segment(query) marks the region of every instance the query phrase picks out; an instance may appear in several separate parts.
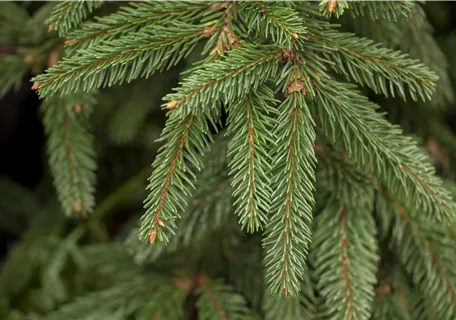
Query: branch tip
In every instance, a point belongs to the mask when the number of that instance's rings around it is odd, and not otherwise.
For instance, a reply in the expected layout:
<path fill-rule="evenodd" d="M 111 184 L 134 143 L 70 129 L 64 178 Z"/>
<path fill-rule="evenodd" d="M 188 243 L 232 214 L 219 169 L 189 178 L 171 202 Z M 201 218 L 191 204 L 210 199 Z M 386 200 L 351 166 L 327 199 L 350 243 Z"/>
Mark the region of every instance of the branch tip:
<path fill-rule="evenodd" d="M 152 245 L 155 241 L 157 237 L 157 235 L 155 231 L 156 230 L 152 230 L 150 234 L 149 235 L 149 240 Z"/>
<path fill-rule="evenodd" d="M 331 14 L 334 11 L 337 5 L 336 1 L 329 1 L 328 4 L 328 10 Z"/>
<path fill-rule="evenodd" d="M 171 100 L 173 101 L 169 101 L 167 104 L 166 109 L 171 110 L 176 108 L 178 104 L 178 100 Z"/>

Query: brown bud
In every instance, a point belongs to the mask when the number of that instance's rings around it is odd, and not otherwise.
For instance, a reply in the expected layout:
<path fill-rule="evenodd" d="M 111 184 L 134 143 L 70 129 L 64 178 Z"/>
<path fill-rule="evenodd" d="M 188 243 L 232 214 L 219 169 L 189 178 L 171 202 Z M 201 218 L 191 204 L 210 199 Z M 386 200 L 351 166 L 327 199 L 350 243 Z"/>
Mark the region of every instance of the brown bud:
<path fill-rule="evenodd" d="M 223 2 L 217 2 L 215 3 L 211 5 L 210 5 L 208 9 L 211 10 L 215 10 L 225 6 L 225 3 Z"/>
<path fill-rule="evenodd" d="M 332 0 L 333 1 L 329 1 L 328 4 L 328 8 L 329 12 L 333 12 L 337 5 L 336 1 Z"/>
<path fill-rule="evenodd" d="M 81 213 L 82 208 L 81 203 L 80 201 L 76 201 L 73 206 L 74 211 L 79 214 L 80 213 Z"/>
<path fill-rule="evenodd" d="M 82 108 L 81 104 L 77 104 L 74 106 L 74 109 L 75 113 L 79 113 L 77 114 L 81 113 L 82 109 Z"/>
<path fill-rule="evenodd" d="M 34 83 L 31 89 L 34 90 L 36 90 L 40 88 L 40 84 L 38 83 Z"/>
<path fill-rule="evenodd" d="M 157 223 L 160 227 L 164 227 L 165 225 L 165 224 L 160 218 Z"/>
<path fill-rule="evenodd" d="M 53 32 L 55 29 L 53 25 L 50 25 L 48 29 L 48 32 Z"/>
<path fill-rule="evenodd" d="M 286 288 L 282 288 L 282 295 L 285 296 L 286 296 L 287 291 Z"/>
<path fill-rule="evenodd" d="M 64 45 L 68 45 L 74 42 L 74 40 L 70 39 L 68 39 L 64 41 Z"/>
<path fill-rule="evenodd" d="M 171 110 L 176 108 L 178 104 L 178 101 L 176 100 L 171 100 L 173 101 L 169 101 L 167 104 L 166 108 L 169 110 Z"/>
<path fill-rule="evenodd" d="M 149 240 L 152 245 L 155 242 L 157 235 L 155 231 L 156 230 L 152 230 L 149 236 Z"/>
<path fill-rule="evenodd" d="M 293 33 L 290 35 L 294 38 L 292 39 L 298 39 L 299 37 L 297 33 Z"/>
<path fill-rule="evenodd" d="M 204 37 L 208 38 L 209 37 L 213 35 L 216 31 L 217 29 L 213 26 L 207 26 L 209 27 L 205 27 L 202 32 Z"/>

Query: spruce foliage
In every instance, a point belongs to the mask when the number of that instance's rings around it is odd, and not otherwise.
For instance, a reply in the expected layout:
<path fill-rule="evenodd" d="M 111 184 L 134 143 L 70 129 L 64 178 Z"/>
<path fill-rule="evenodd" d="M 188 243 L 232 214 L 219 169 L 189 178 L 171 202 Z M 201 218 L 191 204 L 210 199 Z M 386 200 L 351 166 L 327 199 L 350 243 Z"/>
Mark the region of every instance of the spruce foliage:
<path fill-rule="evenodd" d="M 411 2 L 283 1 L 186 2 L 182 1 L 127 3 L 72 1 L 43 6 L 32 18 L 18 3 L 5 3 L 0 18 L 10 19 L 8 28 L 0 32 L 0 40 L 19 45 L 22 50 L 0 58 L 0 96 L 14 89 L 28 70 L 36 73 L 32 86 L 42 100 L 41 109 L 46 135 L 50 173 L 63 214 L 79 219 L 76 228 L 58 214 L 60 210 L 51 201 L 29 225 L 25 235 L 14 248 L 0 278 L 0 312 L 13 319 L 93 319 L 375 319 L 456 318 L 456 275 L 452 266 L 456 260 L 455 206 L 449 189 L 436 174 L 434 163 L 450 168 L 448 157 L 456 159 L 454 154 L 429 157 L 415 138 L 413 127 L 395 124 L 395 113 L 412 107 L 423 119 L 427 110 L 433 110 L 425 130 L 445 147 L 456 145 L 452 130 L 439 131 L 440 111 L 453 99 L 448 63 L 432 35 L 421 4 Z M 48 304 L 39 308 L 22 307 L 14 301 L 32 285 L 36 273 L 45 279 L 33 293 Z M 127 206 L 132 218 L 111 240 L 110 215 Z M 39 45 L 18 27 L 24 22 L 28 28 L 41 24 Z M 115 163 L 111 158 L 115 147 L 134 155 Z M 52 220 L 52 233 L 40 234 L 41 220 Z M 28 266 L 20 265 L 32 251 L 39 256 Z M 167 93 L 167 80 L 177 87 Z M 96 180 L 107 181 L 96 190 Z M 161 136 L 155 131 L 163 126 Z"/>

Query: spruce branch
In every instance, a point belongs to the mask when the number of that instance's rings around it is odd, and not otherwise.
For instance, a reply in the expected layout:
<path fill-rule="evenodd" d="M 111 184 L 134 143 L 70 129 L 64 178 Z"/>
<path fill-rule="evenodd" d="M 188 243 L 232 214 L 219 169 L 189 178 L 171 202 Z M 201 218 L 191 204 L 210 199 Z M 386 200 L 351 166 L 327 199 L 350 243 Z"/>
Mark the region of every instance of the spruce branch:
<path fill-rule="evenodd" d="M 238 49 L 241 41 L 233 22 L 234 18 L 237 14 L 238 8 L 237 2 L 233 1 L 231 2 L 227 2 L 226 8 L 223 14 L 220 18 L 223 22 L 216 28 L 217 30 L 207 42 L 205 48 L 202 53 L 203 54 L 209 53 L 210 55 L 215 57 L 216 59 L 224 55 L 225 55 L 225 51 L 230 51 L 233 47 Z M 217 4 L 212 5 L 217 7 Z"/>
<path fill-rule="evenodd" d="M 21 6 L 17 3 L 12 1 L 7 1 L 2 5 L 2 9 L 0 13 L 1 22 L 2 26 L 15 25 L 19 25 L 25 21 L 29 20 L 30 16 L 25 8 Z"/>
<path fill-rule="evenodd" d="M 52 94 L 58 90 L 62 94 L 67 94 L 78 91 L 88 91 L 92 89 L 128 82 L 139 77 L 148 77 L 155 72 L 165 70 L 173 66 L 190 53 L 200 39 L 204 37 L 204 26 L 196 26 L 178 22 L 174 22 L 172 26 L 151 25 L 150 27 L 142 29 L 141 34 L 131 34 L 110 42 L 102 43 L 94 47 L 79 52 L 79 55 L 64 59 L 55 66 L 47 70 L 45 74 L 41 74 L 32 79 L 35 83 L 33 88 L 38 90 L 39 95 L 43 97 Z"/>
<path fill-rule="evenodd" d="M 184 305 L 188 292 L 187 286 L 171 285 L 160 287 L 156 293 L 152 295 L 142 310 L 138 315 L 136 319 L 141 320 L 150 320 L 148 319 L 157 320 L 162 319 L 177 320 L 182 319 L 184 315 Z"/>
<path fill-rule="evenodd" d="M 228 225 L 233 225 L 232 212 L 232 203 L 230 183 L 226 166 L 226 148 L 227 140 L 221 132 L 214 137 L 214 142 L 210 149 L 206 150 L 202 163 L 203 171 L 196 173 L 197 178 L 196 181 L 194 194 L 186 196 L 187 204 L 182 215 L 182 219 L 177 222 L 177 231 L 175 236 L 171 237 L 169 243 L 157 243 L 157 245 L 144 247 L 144 244 L 138 241 L 138 228 L 133 229 L 126 241 L 126 245 L 128 250 L 132 255 L 135 262 L 139 264 L 145 264 L 155 261 L 164 254 L 172 253 L 179 249 L 189 246 L 196 242 L 204 240 Z"/>
<path fill-rule="evenodd" d="M 371 0 L 321 0 L 318 5 L 323 14 L 331 16 L 333 13 L 336 17 L 340 17 L 344 13 L 346 9 L 350 9 L 350 13 L 362 16 L 366 15 L 375 20 L 380 19 L 384 19 L 393 21 L 397 21 L 399 17 L 408 15 L 408 14 L 415 4 L 412 0 L 383 0 L 379 1 Z"/>
<path fill-rule="evenodd" d="M 424 101 L 431 100 L 432 93 L 435 89 L 435 83 L 437 76 L 424 65 L 416 60 L 410 58 L 405 54 L 385 48 L 369 39 L 359 38 L 351 34 L 327 30 L 317 33 L 315 29 L 313 33 L 309 33 L 307 37 L 309 41 L 313 42 L 315 46 L 320 46 L 322 50 L 322 54 L 329 67 L 338 73 L 344 75 L 347 79 L 351 79 L 372 89 L 377 93 L 382 93 L 387 96 L 390 94 L 394 97 L 396 93 L 405 100 L 407 96 L 406 91 L 415 101 L 419 98 Z"/>
<path fill-rule="evenodd" d="M 257 234 L 242 242 L 226 241 L 222 249 L 222 254 L 227 266 L 228 274 L 227 278 L 229 283 L 233 283 L 239 293 L 243 295 L 251 309 L 260 311 L 265 291 L 264 282 L 263 265 L 262 260 L 263 254 L 261 246 L 261 235 Z M 239 233 L 241 237 L 244 235 Z"/>
<path fill-rule="evenodd" d="M 216 105 L 213 101 L 220 101 L 226 104 L 232 103 L 245 96 L 252 90 L 254 91 L 258 89 L 259 85 L 275 77 L 278 68 L 278 64 L 283 52 L 280 48 L 250 44 L 246 44 L 237 49 L 230 50 L 226 57 L 207 64 L 200 69 L 194 71 L 191 76 L 182 81 L 180 87 L 176 89 L 176 93 L 168 94 L 165 99 L 169 101 L 168 106 L 172 106 L 173 109 L 178 108 L 180 113 L 184 116 L 192 112 L 207 112 L 208 107 Z"/>
<path fill-rule="evenodd" d="M 153 1 L 155 2 L 133 3 L 128 6 L 123 6 L 116 12 L 110 15 L 96 18 L 96 21 L 90 21 L 85 23 L 79 28 L 66 34 L 70 42 L 66 48 L 71 52 L 81 49 L 85 49 L 103 42 L 107 42 L 132 33 L 140 33 L 145 28 L 158 24 L 163 25 L 172 24 L 176 21 L 193 24 L 208 14 L 208 10 L 212 8 L 210 3 L 202 2 L 180 1 L 167 2 Z"/>
<path fill-rule="evenodd" d="M 394 194 L 409 207 L 421 210 L 428 218 L 449 221 L 454 215 L 454 205 L 448 191 L 443 188 L 440 179 L 435 176 L 433 168 L 425 154 L 421 152 L 414 141 L 408 137 L 401 135 L 401 130 L 396 126 L 392 125 L 376 112 L 377 106 L 356 92 L 354 86 L 335 82 L 331 80 L 321 79 L 320 83 L 315 82 L 317 112 L 327 136 L 335 143 L 345 149 L 354 162 L 363 167 L 368 165 L 373 174 Z"/>
<path fill-rule="evenodd" d="M 141 275 L 136 275 L 128 280 L 119 281 L 112 287 L 103 290 L 90 293 L 80 297 L 74 301 L 65 305 L 48 315 L 47 319 L 52 320 L 59 320 L 63 319 L 74 320 L 107 319 L 113 318 L 126 318 L 132 315 L 143 307 L 150 298 L 150 292 L 153 292 L 153 287 L 149 283 L 145 286 L 146 281 L 150 280 Z"/>
<path fill-rule="evenodd" d="M 403 4 L 404 8 L 397 12 L 401 14 L 397 16 L 397 23 L 393 23 L 385 18 L 374 19 L 369 15 L 352 17 L 351 21 L 358 35 L 372 39 L 378 43 L 380 42 L 389 47 L 398 49 L 405 53 L 408 53 L 412 59 L 418 59 L 438 76 L 437 85 L 430 101 L 426 103 L 426 107 L 430 105 L 437 107 L 443 106 L 447 103 L 453 101 L 454 96 L 449 75 L 448 64 L 448 60 L 433 35 L 433 30 L 426 18 L 424 10 L 420 5 L 413 2 L 397 1 L 399 2 L 381 2 L 385 4 Z M 361 9 L 363 3 L 373 5 L 371 2 L 364 1 L 353 3 L 351 13 L 355 12 L 357 15 L 363 13 L 354 11 Z"/>
<path fill-rule="evenodd" d="M 364 197 L 366 189 L 373 187 L 373 182 L 370 176 L 354 165 L 350 159 L 344 154 L 339 151 L 334 149 L 323 135 L 320 129 L 319 136 L 317 133 L 317 142 L 315 146 L 315 151 L 318 159 L 318 163 L 316 173 L 316 187 L 318 196 L 317 203 L 326 203 L 328 195 L 343 201 L 350 203 Z"/>
<path fill-rule="evenodd" d="M 212 140 L 206 117 L 200 114 L 191 114 L 182 119 L 175 111 L 170 113 L 160 140 L 166 142 L 160 149 L 153 166 L 154 170 L 150 178 L 148 187 L 149 193 L 144 205 L 146 212 L 141 218 L 141 225 L 139 237 L 143 241 L 149 239 L 152 244 L 156 238 L 167 243 L 169 239 L 163 230 L 168 230 L 173 233 L 176 228 L 176 219 L 180 217 L 178 212 L 184 210 L 186 203 L 185 196 L 191 195 L 191 191 L 194 187 L 192 180 L 196 181 L 196 177 L 189 165 L 190 164 L 198 170 L 202 169 L 201 154 L 202 156 Z"/>
<path fill-rule="evenodd" d="M 333 15 L 337 18 L 338 18 L 344 14 L 345 10 L 349 8 L 349 4 L 348 1 L 343 1 L 337 0 L 339 1 L 331 0 L 324 0 L 319 3 L 320 12 L 325 16 L 331 17 Z"/>
<path fill-rule="evenodd" d="M 310 260 L 315 270 L 314 274 L 318 279 L 317 290 L 323 298 L 320 310 L 324 316 L 330 319 L 370 319 L 372 302 L 374 297 L 374 285 L 376 281 L 377 261 L 378 262 L 375 223 L 370 213 L 372 210 L 373 190 L 367 188 L 364 199 L 353 203 L 348 203 L 338 200 L 329 201 L 324 210 L 317 216 L 313 227 L 314 233 Z"/>
<path fill-rule="evenodd" d="M 198 315 L 198 319 L 205 320 L 211 320 L 215 319 L 222 320 L 234 319 L 247 320 L 257 319 L 252 312 L 248 309 L 247 304 L 243 296 L 235 292 L 234 288 L 230 285 L 226 284 L 219 280 L 209 280 L 202 274 L 198 279 L 199 286 L 196 291 L 199 296 L 196 305 L 199 313 Z"/>
<path fill-rule="evenodd" d="M 372 316 L 372 319 L 378 320 L 391 319 L 407 320 L 418 319 L 429 319 L 426 311 L 424 307 L 424 302 L 421 293 L 411 287 L 408 280 L 399 268 L 393 268 L 386 279 L 381 279 L 376 289 L 376 299 Z"/>
<path fill-rule="evenodd" d="M 0 99 L 8 92 L 13 89 L 17 90 L 21 83 L 23 77 L 26 73 L 30 67 L 24 58 L 19 56 L 11 55 L 5 55 L 1 57 L 0 70 Z"/>
<path fill-rule="evenodd" d="M 301 285 L 301 291 L 297 298 L 289 297 L 278 297 L 274 295 L 268 290 L 266 290 L 263 300 L 263 310 L 265 314 L 265 320 L 272 320 L 278 319 L 289 320 L 300 319 L 309 320 L 316 319 L 316 309 L 317 299 L 316 299 L 312 281 L 310 275 L 310 270 L 308 269 L 303 273 L 303 277 Z"/>
<path fill-rule="evenodd" d="M 311 235 L 310 226 L 314 201 L 313 192 L 314 172 L 316 161 L 314 150 L 314 142 L 315 138 L 314 123 L 302 93 L 296 91 L 291 93 L 279 107 L 278 125 L 274 133 L 277 140 L 273 158 L 272 185 L 274 190 L 270 212 L 270 218 L 265 233 L 264 246 L 266 254 L 265 260 L 267 277 L 271 291 L 275 294 L 297 296 L 300 289 L 300 281 L 305 271 L 305 262 Z"/>
<path fill-rule="evenodd" d="M 246 227 L 247 232 L 254 232 L 262 229 L 267 220 L 272 192 L 270 185 L 269 173 L 271 169 L 269 152 L 270 146 L 274 144 L 272 133 L 274 122 L 272 117 L 276 112 L 273 106 L 274 102 L 274 92 L 264 86 L 248 95 L 238 103 L 229 105 L 228 129 L 227 134 L 234 136 L 228 145 L 228 155 L 231 159 L 229 165 L 233 179 L 232 186 L 234 190 L 233 195 L 236 200 L 234 204 L 242 229 Z"/>
<path fill-rule="evenodd" d="M 51 171 L 61 204 L 65 213 L 69 216 L 73 213 L 83 216 L 91 212 L 95 204 L 94 193 L 96 161 L 92 135 L 88 132 L 88 119 L 95 101 L 93 95 L 86 95 L 79 96 L 73 96 L 62 98 L 56 96 L 45 99 L 42 105 L 43 121 L 48 138 L 47 149 Z"/>
<path fill-rule="evenodd" d="M 387 1 L 379 3 L 375 3 L 367 1 L 352 1 L 349 5 L 349 13 L 355 16 L 365 16 L 374 21 L 382 19 L 390 22 L 397 22 L 409 15 L 409 12 L 417 5 L 413 2 L 409 1 L 393 1 L 389 2 Z"/>
<path fill-rule="evenodd" d="M 94 10 L 99 8 L 103 5 L 103 1 L 86 1 L 76 0 L 78 1 L 59 2 L 54 8 L 49 18 L 45 22 L 48 26 L 54 30 L 58 31 L 60 36 L 64 36 L 67 32 L 76 27 L 91 14 Z"/>
<path fill-rule="evenodd" d="M 21 238 L 11 249 L 9 258 L 3 263 L 2 270 L 0 277 L 0 286 L 1 304 L 19 298 L 20 294 L 36 279 L 37 271 L 40 270 L 52 254 L 59 239 L 65 228 L 65 221 L 59 210 L 56 210 L 55 206 L 48 205 L 43 208 L 35 207 L 29 225 L 25 233 Z M 23 262 L 28 260 L 28 264 Z"/>
<path fill-rule="evenodd" d="M 392 236 L 394 248 L 397 252 L 402 263 L 408 273 L 413 274 L 412 280 L 421 290 L 434 307 L 440 319 L 453 319 L 456 315 L 456 274 L 453 267 L 455 257 L 453 249 L 455 242 L 448 233 L 448 229 L 442 228 L 438 225 L 431 224 L 422 217 L 413 217 L 403 204 L 397 200 L 396 196 L 390 193 L 384 186 L 380 185 L 383 196 L 378 198 L 379 214 L 382 219 L 392 219 Z M 390 216 L 392 211 L 394 215 Z"/>
<path fill-rule="evenodd" d="M 401 32 L 398 42 L 399 48 L 404 52 L 409 53 L 411 57 L 418 59 L 436 73 L 439 79 L 437 87 L 431 101 L 432 106 L 441 107 L 454 101 L 454 91 L 452 87 L 449 71 L 450 71 L 447 57 L 443 52 L 433 35 L 434 30 L 431 25 L 427 20 L 426 15 L 422 6 L 416 4 L 409 11 L 405 20 L 400 24 Z"/>
<path fill-rule="evenodd" d="M 254 30 L 257 34 L 261 34 L 266 39 L 271 37 L 274 44 L 290 47 L 293 42 L 301 42 L 302 37 L 306 34 L 306 30 L 297 12 L 291 7 L 281 3 L 254 1 L 246 1 L 240 3 L 242 7 L 242 11 L 248 24 L 248 30 Z"/>

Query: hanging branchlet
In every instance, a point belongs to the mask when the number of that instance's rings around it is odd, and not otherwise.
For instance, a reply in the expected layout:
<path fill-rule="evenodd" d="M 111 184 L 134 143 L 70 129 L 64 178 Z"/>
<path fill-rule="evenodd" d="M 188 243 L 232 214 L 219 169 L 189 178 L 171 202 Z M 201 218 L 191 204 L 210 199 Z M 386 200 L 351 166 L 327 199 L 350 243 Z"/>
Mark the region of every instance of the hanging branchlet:
<path fill-rule="evenodd" d="M 178 2 L 154 1 L 152 2 L 139 2 L 131 3 L 131 6 L 121 6 L 118 11 L 106 16 L 99 17 L 96 21 L 88 21 L 82 24 L 80 28 L 73 30 L 68 33 L 67 37 L 74 40 L 66 50 L 71 54 L 75 54 L 78 50 L 90 48 L 95 45 L 99 45 L 104 41 L 111 41 L 126 36 L 132 32 L 143 36 L 152 25 L 172 25 L 177 21 L 191 25 L 198 24 L 204 18 L 208 19 L 212 15 L 217 16 L 219 10 L 225 6 L 225 2 L 218 2 L 211 4 L 199 1 L 195 2 L 186 2 L 182 1 Z"/>
<path fill-rule="evenodd" d="M 62 2 L 57 4 L 53 9 L 50 17 L 46 20 L 46 24 L 48 24 L 50 32 L 55 30 L 58 31 L 60 36 L 64 35 L 73 28 L 86 19 L 89 14 L 103 5 L 103 1 L 74 1 L 70 2 Z M 75 15 L 74 12 L 79 13 Z"/>
<path fill-rule="evenodd" d="M 185 116 L 191 112 L 208 112 L 208 109 L 213 108 L 215 98 L 225 104 L 232 103 L 245 96 L 251 90 L 255 91 L 261 84 L 275 77 L 278 69 L 278 62 L 281 58 L 282 52 L 279 48 L 251 44 L 247 44 L 237 49 L 230 50 L 228 55 L 222 59 L 207 64 L 202 68 L 198 69 L 190 76 L 182 81 L 181 85 L 176 91 L 176 93 L 168 94 L 165 99 L 170 101 L 174 100 L 178 101 L 178 109 L 181 115 Z M 221 86 L 225 89 L 220 91 Z"/>
<path fill-rule="evenodd" d="M 93 209 L 95 202 L 93 191 L 95 183 L 95 172 L 96 166 L 93 139 L 88 126 L 88 117 L 95 101 L 93 95 L 84 95 L 82 96 L 71 96 L 63 98 L 57 97 L 47 98 L 42 105 L 43 119 L 47 136 L 47 149 L 51 171 L 61 204 L 65 213 L 70 216 L 73 212 L 81 217 L 89 214 Z M 81 108 L 84 103 L 84 110 Z"/>
<path fill-rule="evenodd" d="M 283 6 L 274 2 L 250 1 L 239 2 L 248 25 L 248 30 L 253 33 L 260 34 L 265 38 L 272 38 L 272 42 L 278 45 L 289 47 L 291 46 L 292 41 L 301 41 L 301 36 L 307 33 L 302 21 L 299 17 L 297 12 L 290 6 Z"/>
<path fill-rule="evenodd" d="M 178 113 L 172 111 L 160 139 L 166 141 L 160 150 L 153 165 L 155 169 L 150 178 L 147 188 L 150 192 L 144 204 L 146 211 L 141 220 L 140 239 L 151 242 L 157 238 L 166 243 L 170 240 L 164 231 L 174 232 L 177 227 L 175 220 L 180 218 L 179 211 L 183 211 L 187 204 L 185 195 L 191 195 L 196 177 L 192 170 L 202 170 L 202 156 L 207 149 L 212 140 L 209 128 L 208 118 L 200 114 L 191 114 L 181 120 Z"/>
<path fill-rule="evenodd" d="M 241 40 L 239 36 L 235 33 L 233 24 L 232 20 L 236 10 L 237 10 L 237 5 L 235 1 L 232 1 L 227 4 L 224 14 L 223 20 L 223 24 L 220 30 L 217 35 L 216 43 L 210 51 L 209 54 L 212 55 L 216 55 L 218 58 L 224 55 L 225 51 L 231 50 L 233 48 L 239 48 L 239 44 Z"/>
<path fill-rule="evenodd" d="M 33 79 L 40 95 L 44 96 L 54 94 L 58 89 L 61 94 L 68 94 L 77 91 L 89 91 L 96 88 L 109 86 L 138 78 L 140 76 L 145 77 L 161 70 L 165 70 L 176 64 L 194 49 L 195 45 L 203 36 L 202 32 L 206 26 L 198 25 L 198 26 L 177 22 L 172 26 L 153 25 L 144 31 L 144 36 L 139 38 L 134 34 L 129 34 L 124 37 L 99 46 L 92 47 L 85 50 L 83 55 L 78 55 L 61 60 L 57 65 L 47 70 L 47 73 L 39 75 Z"/>
<path fill-rule="evenodd" d="M 270 179 L 268 174 L 271 170 L 271 157 L 268 152 L 275 143 L 272 133 L 273 128 L 276 124 L 272 117 L 277 113 L 275 106 L 274 94 L 267 86 L 262 86 L 255 92 L 248 95 L 237 103 L 230 105 L 227 109 L 229 114 L 227 134 L 233 136 L 228 145 L 228 157 L 231 158 L 229 165 L 230 170 L 229 174 L 234 176 L 232 184 L 234 190 L 233 195 L 236 199 L 234 203 L 235 211 L 239 218 L 242 229 L 246 228 L 247 232 L 262 230 L 267 221 L 272 193 L 270 185 Z"/>
<path fill-rule="evenodd" d="M 455 239 L 448 236 L 449 230 L 432 223 L 428 223 L 423 217 L 413 216 L 401 202 L 397 201 L 397 197 L 390 192 L 385 186 L 379 185 L 381 193 L 377 200 L 378 209 L 376 211 L 383 226 L 391 226 L 391 230 L 384 230 L 391 233 L 394 247 L 406 271 L 414 274 L 413 281 L 436 307 L 435 312 L 439 318 L 450 319 L 456 316 L 456 274 L 451 266 L 455 258 L 454 252 L 451 248 L 455 245 Z"/>
<path fill-rule="evenodd" d="M 323 181 L 317 184 L 317 193 L 326 202 L 314 221 L 312 227 L 314 231 L 312 240 L 311 253 L 309 259 L 315 275 L 318 279 L 317 284 L 317 292 L 323 297 L 322 302 L 318 307 L 318 311 L 327 318 L 340 319 L 370 319 L 371 307 L 375 295 L 374 286 L 376 282 L 377 264 L 379 260 L 375 221 L 372 215 L 374 194 L 373 185 L 366 184 L 364 179 L 354 179 L 353 171 L 360 171 L 350 163 L 341 163 L 334 158 L 324 160 L 335 168 L 327 173 L 333 176 L 327 178 L 327 182 L 339 180 L 344 183 L 347 192 L 333 193 L 333 184 L 328 184 Z"/>
<path fill-rule="evenodd" d="M 305 268 L 305 262 L 311 237 L 310 224 L 312 220 L 312 207 L 314 203 L 313 189 L 314 172 L 316 161 L 314 150 L 315 133 L 314 124 L 304 96 L 301 92 L 292 92 L 279 107 L 279 116 L 278 121 L 281 125 L 277 126 L 274 133 L 277 141 L 273 153 L 273 175 L 272 179 L 273 193 L 269 220 L 265 233 L 264 246 L 266 254 L 265 261 L 266 271 L 269 287 L 275 295 L 296 296 L 300 290 L 300 284 Z"/>
<path fill-rule="evenodd" d="M 320 12 L 325 16 L 334 16 L 338 18 L 343 15 L 345 11 L 349 8 L 349 1 L 339 0 L 338 1 L 332 0 L 324 0 L 319 3 Z"/>
<path fill-rule="evenodd" d="M 328 1 L 328 11 L 332 13 L 336 7 L 337 6 L 337 2 L 334 0 L 330 0 L 332 1 Z"/>
<path fill-rule="evenodd" d="M 329 138 L 338 145 L 344 148 L 352 159 L 360 166 L 369 165 L 374 175 L 408 206 L 415 208 L 430 219 L 435 219 L 436 221 L 451 220 L 454 215 L 454 206 L 449 192 L 442 187 L 440 180 L 435 177 L 434 171 L 427 158 L 420 150 L 412 139 L 403 136 L 401 131 L 398 127 L 391 124 L 375 111 L 378 107 L 356 92 L 354 87 L 350 85 L 338 85 L 338 90 L 333 90 L 323 84 L 333 82 L 325 79 L 321 84 L 315 86 L 318 115 Z M 335 140 L 336 133 L 333 125 L 336 118 L 338 122 L 344 125 L 343 139 Z M 372 154 L 378 154 L 378 158 L 372 158 Z M 404 148 L 408 150 L 407 154 L 403 152 Z"/>

